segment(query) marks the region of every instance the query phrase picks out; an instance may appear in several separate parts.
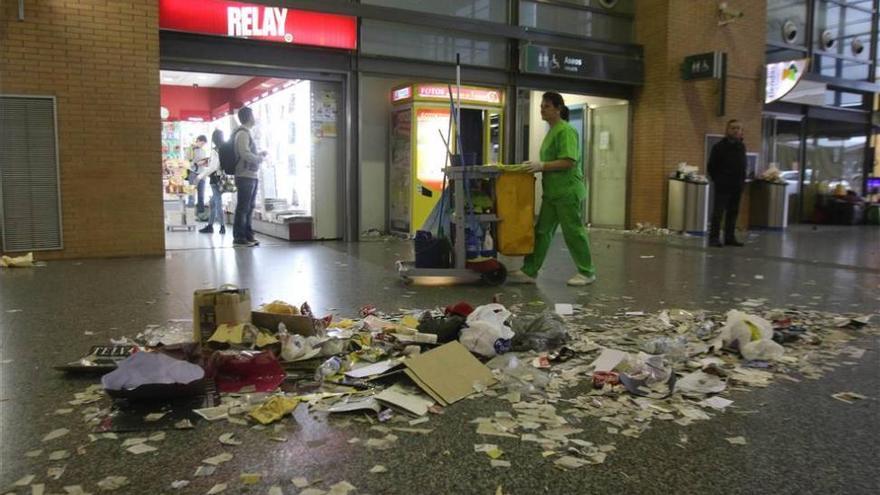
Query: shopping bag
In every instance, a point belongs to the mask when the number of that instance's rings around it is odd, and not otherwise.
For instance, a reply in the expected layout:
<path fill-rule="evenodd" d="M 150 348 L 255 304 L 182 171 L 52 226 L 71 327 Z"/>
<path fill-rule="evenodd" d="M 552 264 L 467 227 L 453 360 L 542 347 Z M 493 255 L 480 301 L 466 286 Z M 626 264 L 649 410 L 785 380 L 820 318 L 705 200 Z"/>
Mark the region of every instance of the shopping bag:
<path fill-rule="evenodd" d="M 251 323 L 251 301 L 249 289 L 243 289 L 228 284 L 217 288 L 195 290 L 193 298 L 194 313 L 193 318 L 193 340 L 204 345 L 220 324 Z"/>
<path fill-rule="evenodd" d="M 532 174 L 516 173 L 501 173 L 496 182 L 496 193 L 497 213 L 501 220 L 498 225 L 496 243 L 497 251 L 507 256 L 522 256 L 532 253 L 534 249 L 534 238 L 535 204 L 534 185 L 535 179 Z"/>

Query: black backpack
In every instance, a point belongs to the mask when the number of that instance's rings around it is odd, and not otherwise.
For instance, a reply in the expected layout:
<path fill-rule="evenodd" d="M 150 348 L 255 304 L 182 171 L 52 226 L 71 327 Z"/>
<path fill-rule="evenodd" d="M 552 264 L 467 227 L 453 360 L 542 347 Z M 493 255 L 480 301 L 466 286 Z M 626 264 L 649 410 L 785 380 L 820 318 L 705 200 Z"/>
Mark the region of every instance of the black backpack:
<path fill-rule="evenodd" d="M 235 149 L 235 139 L 238 132 L 242 130 L 241 128 L 235 130 L 230 138 L 219 146 L 218 151 L 218 155 L 220 164 L 220 168 L 226 175 L 234 175 L 236 166 L 238 159 Z"/>

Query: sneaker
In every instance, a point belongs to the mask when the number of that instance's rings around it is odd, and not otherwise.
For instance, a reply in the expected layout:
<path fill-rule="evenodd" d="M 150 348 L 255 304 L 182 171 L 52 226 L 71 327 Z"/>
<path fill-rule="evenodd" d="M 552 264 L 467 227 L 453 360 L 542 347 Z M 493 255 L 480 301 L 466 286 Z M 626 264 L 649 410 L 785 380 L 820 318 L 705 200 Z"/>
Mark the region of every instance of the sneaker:
<path fill-rule="evenodd" d="M 567 281 L 567 285 L 572 286 L 583 286 L 588 285 L 593 283 L 596 279 L 595 275 L 588 276 L 578 273 L 571 278 Z"/>
<path fill-rule="evenodd" d="M 723 247 L 723 245 L 720 240 L 716 239 L 710 239 L 708 244 L 709 244 L 710 247 Z"/>
<path fill-rule="evenodd" d="M 738 241 L 734 238 L 733 239 L 724 243 L 726 246 L 743 247 L 744 245 L 743 243 Z"/>
<path fill-rule="evenodd" d="M 219 230 L 219 233 L 222 235 L 226 233 L 226 230 L 225 225 L 222 225 Z"/>
<path fill-rule="evenodd" d="M 506 280 L 507 282 L 515 284 L 536 284 L 536 278 L 530 276 L 519 270 L 508 273 Z"/>
<path fill-rule="evenodd" d="M 234 240 L 233 242 L 233 246 L 236 247 L 250 247 L 251 245 L 248 241 L 242 240 Z"/>
<path fill-rule="evenodd" d="M 247 241 L 248 245 L 253 247 L 255 246 L 259 246 L 260 244 L 261 243 L 257 240 L 253 239 Z"/>
<path fill-rule="evenodd" d="M 214 232 L 212 224 L 207 226 L 199 230 L 200 233 L 206 233 L 210 234 Z"/>

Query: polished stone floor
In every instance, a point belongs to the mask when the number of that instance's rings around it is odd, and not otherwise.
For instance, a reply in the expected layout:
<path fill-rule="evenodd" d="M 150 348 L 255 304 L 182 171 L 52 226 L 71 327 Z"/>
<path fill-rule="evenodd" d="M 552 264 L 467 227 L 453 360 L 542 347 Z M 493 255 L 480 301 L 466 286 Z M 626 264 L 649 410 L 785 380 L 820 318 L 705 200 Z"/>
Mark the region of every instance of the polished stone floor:
<path fill-rule="evenodd" d="M 286 424 L 287 443 L 276 443 L 242 426 L 237 431 L 244 444 L 230 451 L 216 441 L 231 426 L 201 423 L 196 430 L 170 432 L 157 453 L 134 456 L 121 451 L 118 442 L 90 443 L 80 418 L 52 414 L 94 380 L 68 377 L 50 368 L 79 356 L 91 346 L 173 319 L 191 318 L 192 290 L 228 282 L 251 288 L 256 303 L 279 299 L 310 302 L 317 312 L 353 317 L 360 306 L 371 303 L 382 309 L 426 308 L 464 300 L 481 305 L 497 294 L 504 304 L 532 301 L 602 305 L 609 314 L 620 309 L 652 311 L 661 308 L 725 310 L 745 298 L 766 298 L 773 306 L 799 306 L 837 312 L 877 313 L 880 306 L 880 228 L 799 226 L 784 233 L 751 233 L 744 248 L 705 249 L 702 239 L 593 231 L 592 246 L 600 280 L 584 290 L 564 286 L 573 268 L 559 237 L 537 286 L 425 288 L 400 284 L 393 263 L 411 257 L 409 243 L 395 240 L 293 244 L 269 240 L 257 248 L 212 247 L 211 237 L 187 232 L 170 233 L 166 258 L 63 261 L 36 268 L 0 272 L 0 491 L 29 473 L 47 486 L 47 493 L 63 493 L 62 486 L 77 485 L 97 494 L 95 482 L 109 475 L 126 475 L 132 483 L 118 493 L 206 493 L 214 483 L 229 481 L 228 493 L 240 493 L 239 472 L 265 472 L 264 482 L 249 491 L 265 494 L 271 484 L 280 484 L 286 493 L 296 493 L 290 478 L 322 479 L 321 489 L 345 479 L 359 488 L 357 493 L 493 494 L 501 484 L 504 493 L 701 493 L 879 493 L 880 485 L 880 357 L 876 338 L 862 337 L 857 345 L 868 350 L 856 366 L 842 366 L 819 381 L 779 382 L 767 389 L 733 394 L 738 406 L 755 414 L 728 414 L 687 427 L 657 422 L 640 439 L 616 438 L 617 450 L 604 464 L 563 472 L 518 440 L 491 439 L 505 450 L 514 468 L 493 468 L 474 459 L 473 444 L 486 442 L 467 421 L 499 409 L 494 399 L 461 401 L 430 421 L 434 432 L 426 436 L 402 434 L 394 450 L 370 451 L 347 440 L 367 437 L 365 425 L 337 428 L 323 416 L 300 411 Z M 201 459 L 227 450 L 236 455 L 209 478 L 192 477 Z M 60 462 L 25 458 L 25 451 L 69 449 L 73 457 Z M 72 433 L 46 447 L 39 441 L 49 430 L 68 426 Z M 855 391 L 870 397 L 850 405 L 830 398 L 831 393 Z M 586 424 L 584 438 L 602 439 L 605 427 Z M 47 480 L 47 467 L 67 466 L 59 481 Z M 732 447 L 723 438 L 743 435 L 749 445 Z M 171 488 L 172 481 L 185 479 L 193 483 L 178 492 Z M 386 465 L 388 474 L 367 474 L 374 464 Z M 689 436 L 688 449 L 676 445 L 682 430 Z M 18 488 L 14 493 L 31 493 L 30 488 Z"/>

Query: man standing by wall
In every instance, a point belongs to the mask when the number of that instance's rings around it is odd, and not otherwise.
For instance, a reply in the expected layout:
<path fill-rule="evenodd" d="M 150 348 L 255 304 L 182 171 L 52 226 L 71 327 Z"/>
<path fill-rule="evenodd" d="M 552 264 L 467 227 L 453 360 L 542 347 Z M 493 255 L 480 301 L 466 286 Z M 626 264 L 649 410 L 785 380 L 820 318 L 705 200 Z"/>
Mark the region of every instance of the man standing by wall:
<path fill-rule="evenodd" d="M 740 201 L 746 177 L 747 161 L 746 151 L 743 141 L 743 125 L 738 121 L 734 119 L 727 122 L 726 137 L 712 147 L 707 167 L 708 173 L 714 185 L 714 199 L 710 230 L 709 246 L 720 247 L 724 245 L 740 247 L 744 245 L 735 238 L 735 231 Z M 724 242 L 722 243 L 720 236 L 722 216 L 724 217 Z"/>
<path fill-rule="evenodd" d="M 234 131 L 233 137 L 236 156 L 238 160 L 235 171 L 235 181 L 237 189 L 237 202 L 233 226 L 234 246 L 255 246 L 260 243 L 255 239 L 251 224 L 257 193 L 258 181 L 260 165 L 267 153 L 263 151 L 257 152 L 256 145 L 251 134 L 251 130 L 256 124 L 253 112 L 249 107 L 242 107 L 237 114 L 241 126 Z"/>

